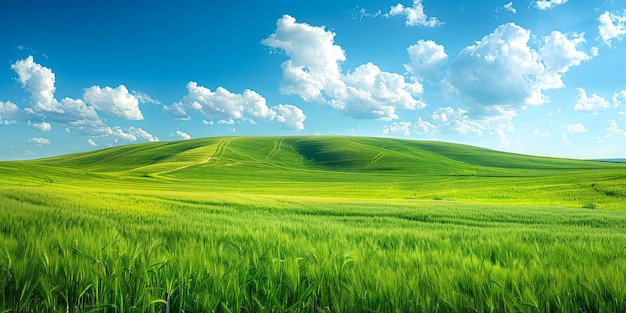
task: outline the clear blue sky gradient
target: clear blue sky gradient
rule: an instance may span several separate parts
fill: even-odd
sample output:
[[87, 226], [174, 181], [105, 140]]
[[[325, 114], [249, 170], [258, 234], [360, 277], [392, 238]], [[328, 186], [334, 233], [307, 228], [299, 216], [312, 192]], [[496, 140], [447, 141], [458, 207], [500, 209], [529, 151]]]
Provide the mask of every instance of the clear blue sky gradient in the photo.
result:
[[619, 1], [433, 1], [229, 1], [52, 1], [8, 0], [0, 2], [0, 160], [29, 159], [155, 140], [163, 141], [212, 136], [283, 135], [358, 135], [458, 142], [518, 153], [577, 158], [626, 158], [626, 3]]

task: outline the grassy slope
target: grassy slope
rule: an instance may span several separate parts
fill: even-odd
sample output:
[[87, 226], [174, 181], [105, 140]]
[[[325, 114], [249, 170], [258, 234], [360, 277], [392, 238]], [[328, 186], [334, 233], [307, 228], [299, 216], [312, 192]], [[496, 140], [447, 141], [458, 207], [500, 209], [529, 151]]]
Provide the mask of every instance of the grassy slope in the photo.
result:
[[88, 181], [98, 186], [120, 188], [165, 189], [177, 188], [192, 191], [209, 191], [256, 194], [323, 196], [336, 196], [356, 198], [436, 199], [455, 200], [467, 202], [494, 202], [569, 206], [574, 207], [590, 206], [611, 209], [624, 209], [626, 165], [610, 163], [527, 156], [450, 143], [355, 137], [228, 137], [224, 138], [207, 138], [173, 142], [148, 143], [31, 161], [0, 163], [0, 180], [6, 183], [40, 185], [44, 184], [81, 185]]
[[568, 209], [591, 204], [610, 209], [624, 210], [626, 165], [522, 156], [454, 144], [352, 137], [235, 137], [134, 145], [33, 161], [0, 162], [0, 312], [229, 312], [244, 311], [357, 312], [626, 312], [626, 262], [626, 215], [619, 211]]

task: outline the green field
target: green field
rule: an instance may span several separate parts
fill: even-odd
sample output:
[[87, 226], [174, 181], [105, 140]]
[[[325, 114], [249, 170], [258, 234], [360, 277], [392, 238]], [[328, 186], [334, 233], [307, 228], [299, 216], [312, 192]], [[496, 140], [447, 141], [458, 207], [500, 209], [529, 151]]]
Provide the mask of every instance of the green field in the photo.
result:
[[355, 137], [226, 137], [140, 144], [39, 160], [0, 162], [0, 312], [284, 312], [626, 312], [626, 164], [522, 156], [450, 143]]

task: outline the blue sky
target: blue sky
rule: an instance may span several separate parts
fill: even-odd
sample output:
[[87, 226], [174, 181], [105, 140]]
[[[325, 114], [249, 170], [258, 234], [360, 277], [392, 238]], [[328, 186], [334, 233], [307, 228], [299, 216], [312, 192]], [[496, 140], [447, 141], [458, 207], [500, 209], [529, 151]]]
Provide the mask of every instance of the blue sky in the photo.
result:
[[148, 141], [164, 141], [214, 136], [281, 135], [357, 135], [457, 142], [520, 153], [577, 158], [626, 158], [626, 23], [626, 4], [620, 1], [436, 1], [432, 0], [384, 1], [243, 1], [218, 3], [211, 1], [49, 1], [9, 0], [0, 2], [0, 160], [30, 159]]

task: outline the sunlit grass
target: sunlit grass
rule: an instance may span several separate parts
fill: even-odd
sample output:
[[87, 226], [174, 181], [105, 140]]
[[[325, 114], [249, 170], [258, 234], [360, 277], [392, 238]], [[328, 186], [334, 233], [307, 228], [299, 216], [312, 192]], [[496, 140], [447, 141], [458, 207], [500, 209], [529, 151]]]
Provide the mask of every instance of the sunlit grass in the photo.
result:
[[263, 138], [217, 138], [112, 148], [91, 153], [42, 160], [0, 163], [0, 312], [143, 312], [326, 311], [355, 312], [626, 312], [626, 206], [626, 169], [624, 165], [518, 156], [476, 148], [439, 143], [356, 138], [267, 137]]
[[164, 311], [167, 304], [172, 311], [247, 310], [283, 311], [287, 310], [390, 311], [544, 311], [623, 311], [626, 307], [625, 276], [626, 216], [618, 212], [547, 207], [484, 205], [405, 200], [387, 201], [326, 199], [213, 194], [157, 193], [152, 192], [127, 194], [97, 190], [67, 191], [19, 188], [0, 192], [0, 244], [0, 307], [17, 311], [82, 311], [112, 309], [116, 311]]

